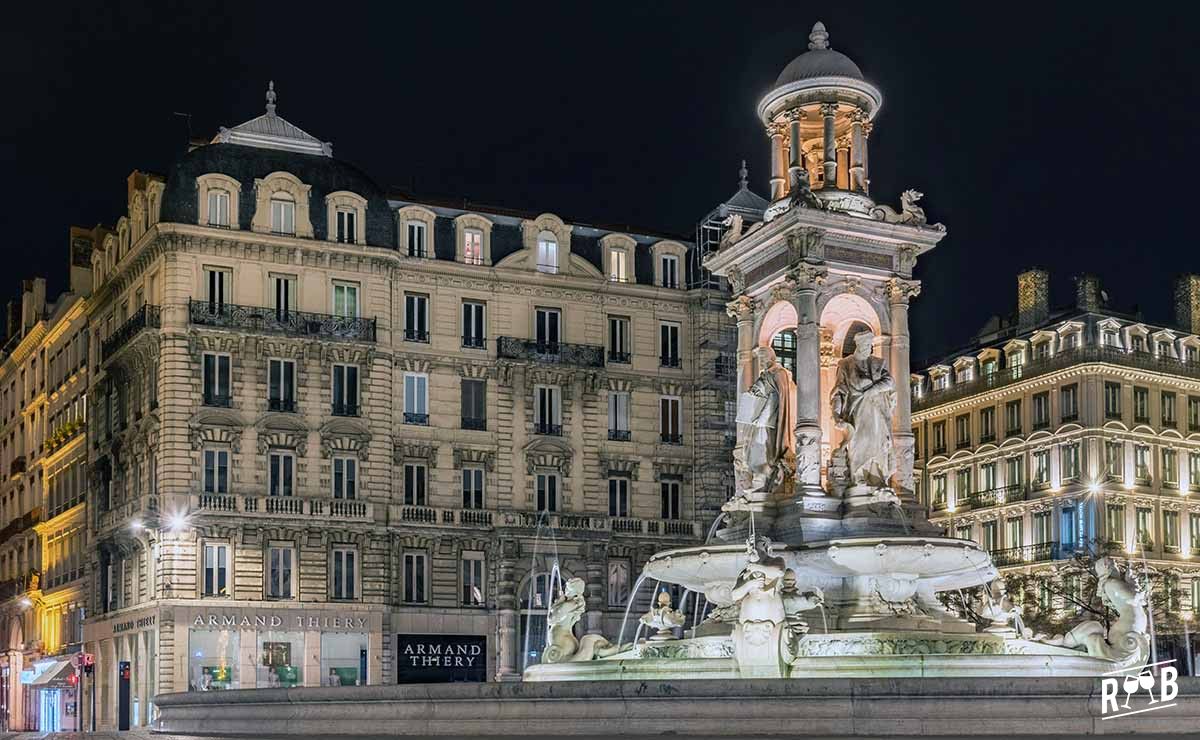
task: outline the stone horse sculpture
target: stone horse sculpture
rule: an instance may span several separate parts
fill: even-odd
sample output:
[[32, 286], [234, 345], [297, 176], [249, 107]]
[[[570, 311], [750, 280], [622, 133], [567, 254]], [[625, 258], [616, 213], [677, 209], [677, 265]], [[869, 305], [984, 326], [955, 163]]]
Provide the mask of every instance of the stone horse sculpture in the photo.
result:
[[1036, 640], [1049, 645], [1085, 650], [1089, 656], [1113, 660], [1123, 668], [1136, 666], [1146, 662], [1150, 653], [1146, 591], [1135, 584], [1128, 575], [1124, 577], [1111, 558], [1097, 559], [1094, 567], [1098, 578], [1097, 590], [1105, 605], [1117, 612], [1117, 618], [1106, 631], [1102, 622], [1095, 620], [1084, 621], [1065, 634], [1052, 637], [1038, 636]]
[[589, 634], [577, 639], [574, 634], [574, 628], [586, 609], [584, 594], [585, 586], [583, 579], [576, 577], [566, 581], [563, 593], [554, 601], [549, 610], [547, 622], [547, 646], [542, 657], [543, 663], [556, 663], [593, 660], [615, 654], [621, 650], [620, 646], [614, 645], [601, 635]]

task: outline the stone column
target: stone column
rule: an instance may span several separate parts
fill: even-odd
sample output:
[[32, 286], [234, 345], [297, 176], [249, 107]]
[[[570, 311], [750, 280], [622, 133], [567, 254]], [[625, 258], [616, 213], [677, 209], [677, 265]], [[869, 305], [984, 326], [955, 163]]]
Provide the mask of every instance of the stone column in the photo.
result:
[[737, 389], [739, 394], [747, 391], [754, 382], [755, 374], [753, 351], [755, 347], [754, 326], [754, 300], [745, 295], [740, 295], [726, 304], [727, 315], [736, 320], [738, 345], [737, 346]]
[[862, 173], [863, 193], [869, 193], [869, 184], [870, 180], [869, 176], [868, 145], [868, 140], [874, 124], [868, 120], [862, 123], [862, 144], [861, 151]]
[[604, 592], [607, 579], [607, 546], [595, 542], [590, 548], [589, 558], [586, 568], [586, 602], [587, 610], [584, 616], [584, 626], [585, 634], [602, 634], [603, 626], [602, 621], [605, 598]]
[[824, 495], [820, 484], [820, 452], [821, 448], [820, 401], [822, 392], [820, 380], [820, 333], [816, 302], [818, 287], [825, 282], [826, 268], [806, 263], [802, 263], [792, 268], [789, 275], [792, 285], [792, 301], [797, 317], [796, 370], [795, 374], [796, 388], [796, 496]]
[[849, 189], [853, 191], [866, 192], [865, 171], [865, 146], [864, 125], [867, 121], [866, 113], [861, 109], [855, 109], [851, 114], [851, 153]]
[[789, 150], [790, 154], [788, 172], [788, 188], [796, 181], [796, 174], [804, 167], [803, 146], [800, 128], [802, 119], [806, 116], [801, 109], [793, 109], [786, 114], [790, 129], [789, 144]]
[[837, 157], [838, 169], [837, 171], [838, 181], [837, 185], [839, 189], [850, 190], [849, 158], [850, 156], [850, 137], [844, 136], [837, 139]]
[[821, 105], [820, 109], [823, 121], [824, 187], [835, 188], [837, 181], [837, 154], [835, 136], [835, 119], [838, 108], [837, 103], [826, 103]]
[[774, 122], [766, 126], [766, 131], [771, 141], [771, 200], [775, 201], [783, 197], [786, 193], [786, 182], [784, 172], [784, 124]]
[[889, 368], [895, 384], [897, 402], [893, 422], [893, 439], [897, 470], [893, 484], [901, 496], [911, 496], [914, 490], [913, 477], [913, 437], [911, 429], [910, 362], [910, 342], [908, 322], [908, 301], [920, 293], [920, 281], [892, 278], [886, 286], [889, 301], [891, 333], [889, 347]]
[[497, 650], [498, 657], [496, 675], [497, 680], [515, 680], [521, 677], [517, 665], [517, 613], [516, 609], [518, 601], [515, 591], [516, 586], [514, 570], [515, 562], [511, 557], [504, 557], [498, 563], [497, 598], [498, 615], [497, 638], [498, 643]]

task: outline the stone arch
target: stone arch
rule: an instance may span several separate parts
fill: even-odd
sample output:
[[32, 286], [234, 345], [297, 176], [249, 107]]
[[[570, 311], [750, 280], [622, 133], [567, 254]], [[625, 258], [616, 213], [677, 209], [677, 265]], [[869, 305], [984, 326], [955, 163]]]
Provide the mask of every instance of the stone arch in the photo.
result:
[[852, 328], [857, 332], [861, 323], [872, 330], [877, 338], [884, 334], [883, 319], [874, 305], [864, 297], [856, 293], [841, 292], [831, 296], [819, 307], [820, 327], [832, 340], [833, 346], [841, 357], [841, 351]]
[[789, 329], [795, 329], [798, 323], [797, 314], [794, 307], [790, 301], [781, 299], [772, 303], [762, 315], [758, 324], [757, 339], [756, 346], [770, 346], [772, 340], [778, 332]]

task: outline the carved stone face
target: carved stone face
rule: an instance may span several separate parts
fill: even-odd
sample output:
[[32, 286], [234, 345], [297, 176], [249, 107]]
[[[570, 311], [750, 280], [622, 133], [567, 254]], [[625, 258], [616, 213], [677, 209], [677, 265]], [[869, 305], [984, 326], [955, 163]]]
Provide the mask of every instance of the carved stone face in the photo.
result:
[[567, 581], [564, 588], [565, 593], [568, 597], [572, 597], [582, 595], [585, 589], [585, 584], [582, 578], [574, 577]]
[[854, 355], [859, 361], [867, 359], [871, 354], [873, 345], [874, 335], [870, 330], [860, 332], [854, 336], [855, 348]]
[[754, 356], [761, 369], [765, 370], [772, 367], [778, 363], [777, 357], [775, 352], [771, 347], [761, 346], [754, 349]]

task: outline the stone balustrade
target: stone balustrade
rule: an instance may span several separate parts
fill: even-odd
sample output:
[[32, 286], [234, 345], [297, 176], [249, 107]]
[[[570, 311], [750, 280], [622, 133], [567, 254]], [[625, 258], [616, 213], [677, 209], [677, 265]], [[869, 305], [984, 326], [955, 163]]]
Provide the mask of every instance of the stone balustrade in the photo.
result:
[[315, 516], [330, 521], [357, 521], [370, 522], [374, 520], [374, 502], [357, 499], [314, 498], [294, 496], [274, 496], [231, 494], [215, 494], [203, 493], [191, 495], [190, 511], [198, 513], [224, 513], [274, 517], [284, 516], [309, 517]]
[[460, 509], [407, 505], [391, 505], [388, 522], [420, 525], [469, 527], [482, 529], [513, 528], [535, 529], [540, 526], [557, 530], [608, 532], [623, 535], [697, 538], [701, 536], [700, 523], [688, 520], [652, 519], [620, 517], [586, 513], [556, 513], [514, 510]]

